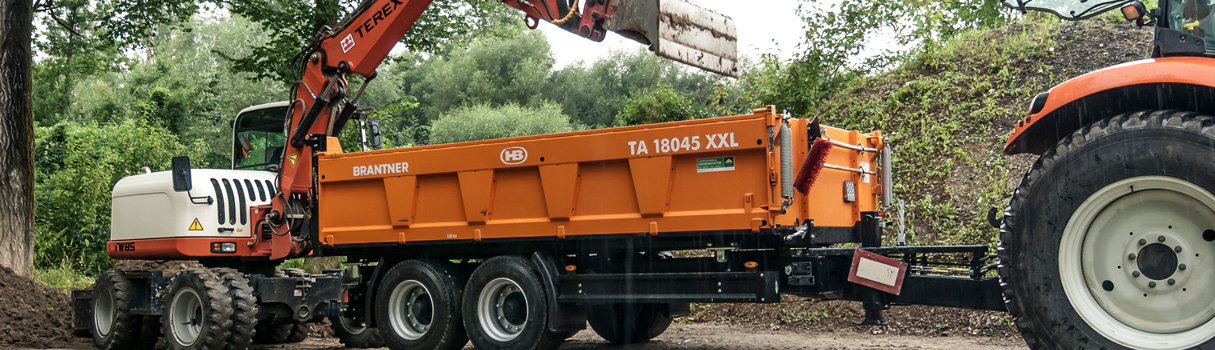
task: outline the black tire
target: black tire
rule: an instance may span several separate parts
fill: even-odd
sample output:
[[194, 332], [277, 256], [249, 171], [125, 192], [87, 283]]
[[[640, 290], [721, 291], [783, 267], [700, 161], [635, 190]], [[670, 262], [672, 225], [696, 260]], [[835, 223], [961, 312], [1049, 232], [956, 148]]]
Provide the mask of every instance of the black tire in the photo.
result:
[[94, 285], [93, 306], [93, 319], [92, 336], [94, 345], [99, 349], [128, 349], [135, 345], [141, 336], [141, 316], [130, 313], [131, 297], [131, 284], [120, 271], [106, 271], [98, 276]]
[[378, 348], [384, 346], [384, 342], [377, 329], [366, 327], [366, 323], [360, 318], [331, 317], [330, 322], [334, 334], [346, 348]]
[[226, 344], [226, 350], [242, 350], [248, 348], [252, 343], [256, 329], [258, 308], [257, 301], [253, 294], [253, 290], [244, 274], [236, 270], [227, 268], [212, 269], [223, 281], [224, 286], [227, 290], [229, 298], [231, 298], [233, 311], [231, 318], [231, 326], [229, 330], [229, 337]]
[[258, 322], [255, 327], [255, 333], [253, 337], [253, 343], [258, 344], [283, 344], [291, 334], [295, 327], [294, 323], [289, 321], [285, 322], [281, 321], [268, 320]]
[[[476, 348], [489, 350], [506, 349], [545, 349], [554, 348], [564, 340], [564, 334], [551, 333], [546, 330], [549, 305], [541, 282], [535, 270], [527, 260], [517, 256], [500, 256], [485, 261], [470, 276], [463, 299], [464, 323], [471, 341]], [[494, 320], [494, 313], [500, 313], [504, 321]], [[519, 327], [512, 330], [506, 330], [507, 327]]]
[[592, 307], [588, 315], [588, 322], [593, 330], [602, 338], [613, 344], [633, 344], [646, 342], [660, 335], [668, 328], [672, 321], [666, 314], [666, 304], [633, 304], [617, 303], [613, 304], [596, 305]]
[[[1116, 200], [1101, 202], [1110, 187], [1136, 193], [1134, 188], [1124, 189], [1122, 185], [1153, 176], [1175, 178], [1215, 193], [1215, 163], [1211, 160], [1215, 151], [1215, 119], [1189, 112], [1165, 111], [1149, 111], [1120, 115], [1091, 124], [1072, 134], [1047, 151], [1030, 169], [1012, 195], [1001, 230], [999, 251], [1000, 265], [999, 269], [1006, 305], [1027, 344], [1034, 349], [1117, 349], [1129, 347], [1103, 334], [1118, 334], [1106, 323], [1096, 326], [1080, 315], [1079, 307], [1090, 315], [1104, 313], [1113, 320], [1114, 314], [1102, 308], [1082, 308], [1069, 298], [1062, 279], [1075, 277], [1105, 279], [1106, 293], [1088, 292], [1089, 298], [1107, 297], [1116, 288], [1135, 290], [1144, 279], [1124, 279], [1137, 282], [1115, 286], [1111, 280], [1125, 281], [1117, 274], [1103, 275], [1088, 269], [1081, 272], [1080, 264], [1061, 264], [1059, 260], [1081, 254], [1073, 248], [1077, 231], [1082, 238], [1106, 233], [1083, 223], [1073, 224], [1085, 229], [1068, 231], [1069, 220], [1086, 216], [1092, 203], [1107, 203], [1111, 209]], [[1197, 343], [1183, 346], [1206, 349], [1215, 348], [1214, 334], [1199, 333]], [[1141, 242], [1133, 230], [1120, 230], [1115, 234]], [[1123, 267], [1121, 262], [1117, 268], [1123, 273], [1138, 266]], [[1118, 252], [1116, 259], [1127, 259], [1126, 253]], [[1093, 236], [1092, 242], [1100, 242], [1104, 236]], [[1114, 269], [1103, 263], [1099, 268]], [[1140, 278], [1136, 269], [1132, 278]]]
[[425, 260], [407, 260], [394, 265], [384, 276], [375, 297], [377, 327], [384, 343], [392, 349], [461, 349], [469, 340], [461, 321], [463, 282], [448, 264]]
[[298, 343], [304, 341], [311, 334], [312, 328], [312, 323], [293, 323], [290, 331], [283, 343]]
[[164, 295], [163, 333], [168, 348], [176, 350], [191, 350], [220, 349], [224, 348], [229, 338], [229, 332], [233, 310], [232, 301], [223, 285], [223, 280], [210, 271], [201, 269], [183, 270], [175, 275]]
[[165, 347], [163, 343], [160, 343], [162, 326], [161, 320], [161, 316], [143, 316], [141, 322], [141, 330], [133, 348], [136, 349], [162, 349]]

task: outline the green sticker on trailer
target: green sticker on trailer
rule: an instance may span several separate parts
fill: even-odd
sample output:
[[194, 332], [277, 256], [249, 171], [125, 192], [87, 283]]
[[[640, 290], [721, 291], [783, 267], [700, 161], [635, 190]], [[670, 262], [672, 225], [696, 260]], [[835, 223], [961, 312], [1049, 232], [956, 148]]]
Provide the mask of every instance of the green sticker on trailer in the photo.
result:
[[735, 160], [732, 156], [729, 157], [701, 158], [697, 159], [697, 173], [710, 172], [731, 171], [735, 170]]

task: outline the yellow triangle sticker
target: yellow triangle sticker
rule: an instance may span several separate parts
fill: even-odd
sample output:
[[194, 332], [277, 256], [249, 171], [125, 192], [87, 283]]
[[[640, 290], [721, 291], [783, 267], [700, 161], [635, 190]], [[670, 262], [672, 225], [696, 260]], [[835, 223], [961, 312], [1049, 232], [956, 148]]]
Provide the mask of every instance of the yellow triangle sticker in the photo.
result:
[[198, 219], [199, 218], [195, 218], [189, 228], [190, 231], [201, 231], [204, 229], [203, 228]]
[[298, 157], [298, 154], [291, 154], [293, 155], [289, 155], [287, 158], [291, 166], [294, 167], [296, 166], [296, 161]]

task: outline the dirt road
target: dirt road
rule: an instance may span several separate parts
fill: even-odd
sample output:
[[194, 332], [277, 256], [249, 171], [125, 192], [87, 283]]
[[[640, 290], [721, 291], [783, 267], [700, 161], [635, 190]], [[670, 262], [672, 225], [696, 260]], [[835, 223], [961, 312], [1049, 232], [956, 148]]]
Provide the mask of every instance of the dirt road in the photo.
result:
[[[561, 350], [622, 349], [639, 350], [699, 349], [708, 350], [748, 350], [817, 349], [821, 350], [872, 349], [955, 349], [982, 350], [1027, 349], [1024, 343], [1006, 339], [988, 337], [928, 336], [919, 336], [861, 333], [851, 330], [833, 332], [773, 331], [754, 326], [698, 324], [675, 324], [662, 335], [647, 344], [622, 347], [610, 345], [589, 330], [582, 331], [561, 346]], [[334, 350], [345, 349], [333, 338], [312, 338], [300, 344], [256, 347], [265, 350], [291, 349], [312, 350]], [[466, 350], [475, 349], [469, 345]]]

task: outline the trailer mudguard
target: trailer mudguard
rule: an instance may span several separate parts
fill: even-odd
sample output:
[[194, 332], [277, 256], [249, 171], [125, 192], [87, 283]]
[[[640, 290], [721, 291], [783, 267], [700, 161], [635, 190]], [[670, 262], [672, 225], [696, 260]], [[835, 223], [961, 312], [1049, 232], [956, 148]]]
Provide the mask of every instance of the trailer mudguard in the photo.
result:
[[1060, 140], [1085, 125], [1118, 114], [1148, 109], [1176, 109], [1211, 114], [1215, 114], [1215, 86], [1210, 78], [1215, 75], [1215, 59], [1204, 57], [1171, 57], [1134, 61], [1106, 68], [1077, 77], [1055, 86], [1045, 94], [1041, 94], [1031, 102], [1029, 115], [1018, 122], [1004, 149], [1006, 156], [1023, 153], [1042, 154]]

